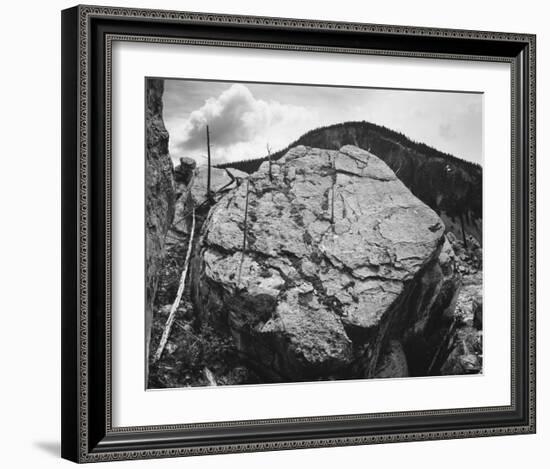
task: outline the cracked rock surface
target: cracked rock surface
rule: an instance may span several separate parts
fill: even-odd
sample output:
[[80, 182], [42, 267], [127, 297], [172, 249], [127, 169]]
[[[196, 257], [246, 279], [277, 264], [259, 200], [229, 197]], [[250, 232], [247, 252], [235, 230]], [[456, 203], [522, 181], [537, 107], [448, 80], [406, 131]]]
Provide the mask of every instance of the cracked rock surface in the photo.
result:
[[405, 341], [422, 332], [435, 312], [434, 304], [441, 306], [440, 292], [444, 289], [446, 298], [454, 295], [443, 287], [446, 278], [439, 262], [444, 239], [444, 225], [436, 213], [413, 195], [382, 160], [367, 151], [348, 145], [337, 151], [297, 146], [270, 166], [267, 161], [244, 182], [223, 196], [211, 210], [203, 226], [193, 262], [194, 301], [202, 320], [231, 333], [239, 350], [267, 374], [293, 380], [341, 378], [352, 375], [374, 376], [381, 351], [390, 346], [399, 351], [400, 369], [407, 370], [407, 365], [397, 341]]

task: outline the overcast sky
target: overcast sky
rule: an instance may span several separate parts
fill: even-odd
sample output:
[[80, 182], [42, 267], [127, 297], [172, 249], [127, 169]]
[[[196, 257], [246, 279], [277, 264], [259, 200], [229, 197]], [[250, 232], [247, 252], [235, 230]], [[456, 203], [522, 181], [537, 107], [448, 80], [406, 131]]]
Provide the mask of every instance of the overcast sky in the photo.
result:
[[425, 143], [437, 149], [480, 164], [482, 159], [482, 94], [380, 89], [221, 82], [167, 79], [165, 83], [164, 102], [164, 121], [170, 136], [170, 154], [175, 161], [182, 156], [192, 157], [200, 164], [205, 163], [206, 147], [205, 124], [209, 124], [213, 164], [265, 156], [267, 143], [275, 151], [282, 149], [312, 128], [354, 120], [365, 120], [401, 132], [413, 140]]

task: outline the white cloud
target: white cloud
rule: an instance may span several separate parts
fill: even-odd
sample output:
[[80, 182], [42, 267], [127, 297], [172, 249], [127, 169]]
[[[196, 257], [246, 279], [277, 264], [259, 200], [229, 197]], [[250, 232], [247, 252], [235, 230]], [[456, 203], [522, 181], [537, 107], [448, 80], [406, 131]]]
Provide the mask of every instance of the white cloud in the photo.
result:
[[174, 158], [184, 155], [200, 159], [206, 152], [206, 124], [209, 127], [212, 151], [216, 163], [224, 161], [232, 161], [262, 156], [266, 153], [267, 142], [274, 148], [288, 144], [291, 138], [297, 138], [300, 134], [295, 135], [297, 127], [301, 130], [308, 128], [306, 123], [311, 121], [310, 114], [305, 108], [281, 103], [277, 101], [256, 99], [248, 88], [241, 84], [234, 84], [217, 96], [209, 98], [201, 107], [191, 112], [187, 118], [173, 120], [170, 124], [171, 151]]

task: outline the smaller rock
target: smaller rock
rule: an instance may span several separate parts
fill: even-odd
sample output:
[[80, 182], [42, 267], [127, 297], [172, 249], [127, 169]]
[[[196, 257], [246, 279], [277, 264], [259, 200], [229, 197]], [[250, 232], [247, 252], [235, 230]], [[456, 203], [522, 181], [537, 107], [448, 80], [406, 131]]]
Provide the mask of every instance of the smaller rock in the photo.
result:
[[165, 347], [165, 354], [170, 355], [171, 355], [177, 350], [178, 346], [178, 345], [172, 342], [168, 342]]
[[281, 342], [281, 351], [286, 358], [288, 364], [282, 370], [286, 375], [305, 376], [311, 376], [327, 374], [332, 370], [350, 363], [352, 358], [351, 342], [339, 320], [319, 302], [317, 298], [306, 285], [302, 285], [286, 292], [278, 306], [273, 318], [266, 322], [260, 331], [267, 339], [274, 334], [282, 334], [285, 340]]
[[452, 246], [458, 241], [456, 237], [453, 233], [449, 231], [446, 235], [447, 239]]
[[476, 312], [477, 311], [480, 329], [481, 329], [482, 296], [482, 291], [481, 276], [477, 275], [469, 275], [463, 277], [463, 284], [458, 295], [455, 312], [455, 316], [463, 323], [474, 325]]
[[172, 305], [170, 304], [169, 304], [161, 306], [158, 310], [158, 314], [162, 316], [168, 316], [171, 310]]
[[180, 157], [180, 164], [175, 168], [174, 173], [174, 177], [176, 182], [188, 185], [191, 180], [193, 176], [194, 171], [197, 165], [195, 160], [191, 158], [185, 157]]
[[453, 338], [450, 352], [447, 359], [441, 369], [441, 375], [448, 375], [475, 374], [482, 372], [482, 337], [481, 332], [469, 326], [463, 326], [456, 330]]
[[[177, 316], [180, 318], [186, 318], [191, 313], [192, 315], [193, 308], [189, 301], [183, 299], [180, 303], [177, 312]], [[157, 312], [158, 315], [167, 318], [171, 312], [172, 304], [165, 304], [158, 309]]]
[[456, 257], [451, 244], [446, 238], [441, 250], [439, 257], [439, 262], [443, 271], [444, 275], [448, 275], [453, 273], [455, 269]]

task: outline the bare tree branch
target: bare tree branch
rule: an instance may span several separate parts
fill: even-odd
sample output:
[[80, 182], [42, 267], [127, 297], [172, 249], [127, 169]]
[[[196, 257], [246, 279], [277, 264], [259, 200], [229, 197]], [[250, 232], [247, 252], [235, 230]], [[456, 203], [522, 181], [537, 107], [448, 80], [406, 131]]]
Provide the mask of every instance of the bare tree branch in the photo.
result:
[[272, 165], [271, 152], [271, 148], [268, 142], [266, 145], [268, 155], [269, 169], [269, 176], [271, 182], [272, 180]]
[[207, 191], [206, 195], [207, 199], [210, 199], [211, 195], [211, 161], [210, 142], [209, 127], [207, 124], [206, 128], [207, 146], [208, 163], [207, 182]]

